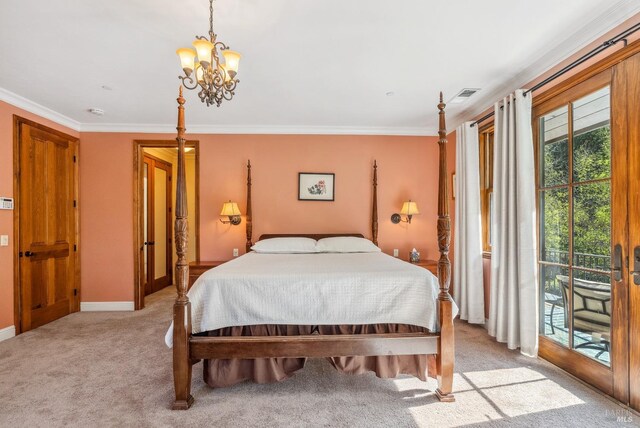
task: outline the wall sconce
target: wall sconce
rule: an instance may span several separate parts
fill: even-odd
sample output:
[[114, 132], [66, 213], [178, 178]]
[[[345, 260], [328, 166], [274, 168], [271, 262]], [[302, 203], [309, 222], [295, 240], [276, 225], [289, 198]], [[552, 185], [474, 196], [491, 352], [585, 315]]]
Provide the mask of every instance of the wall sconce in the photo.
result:
[[[416, 203], [410, 200], [403, 203], [402, 209], [399, 214], [395, 213], [391, 216], [391, 220], [393, 224], [397, 224], [401, 222], [406, 222], [410, 224], [413, 215], [416, 215], [420, 214]], [[406, 219], [402, 219], [402, 215], [406, 215]]]
[[228, 217], [228, 220], [224, 220], [220, 219], [220, 221], [224, 224], [239, 225], [241, 222], [241, 213], [238, 207], [237, 203], [230, 201], [224, 203], [220, 215], [221, 217], [225, 216]]

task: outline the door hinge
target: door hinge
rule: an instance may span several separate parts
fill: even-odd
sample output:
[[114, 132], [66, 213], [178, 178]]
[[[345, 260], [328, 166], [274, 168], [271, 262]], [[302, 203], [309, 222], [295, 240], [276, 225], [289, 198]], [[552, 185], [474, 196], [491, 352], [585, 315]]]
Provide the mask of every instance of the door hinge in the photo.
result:
[[74, 288], [73, 293], [74, 291], [74, 296], [77, 296], [78, 294], [78, 290]]
[[73, 249], [74, 247], [74, 252], [78, 251], [77, 250], [77, 244], [74, 244]]
[[73, 206], [74, 208], [77, 207], [77, 202], [75, 199], [73, 202]]
[[77, 161], [76, 156], [76, 155], [73, 155], [73, 162], [76, 163], [76, 159]]

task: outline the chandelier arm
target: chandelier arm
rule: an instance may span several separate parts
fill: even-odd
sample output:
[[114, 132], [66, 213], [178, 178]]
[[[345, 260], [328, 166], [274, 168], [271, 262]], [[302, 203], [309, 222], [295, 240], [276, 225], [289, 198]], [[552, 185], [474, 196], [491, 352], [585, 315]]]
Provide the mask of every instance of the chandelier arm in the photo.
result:
[[[198, 87], [198, 82], [189, 76], [179, 76], [177, 77], [181, 80], [184, 87], [189, 90], [192, 90]], [[189, 81], [194, 86], [189, 86], [185, 81]]]
[[221, 50], [228, 50], [229, 48], [229, 46], [225, 44], [226, 43], [220, 41], [216, 41], [214, 44], [214, 48], [218, 48]]

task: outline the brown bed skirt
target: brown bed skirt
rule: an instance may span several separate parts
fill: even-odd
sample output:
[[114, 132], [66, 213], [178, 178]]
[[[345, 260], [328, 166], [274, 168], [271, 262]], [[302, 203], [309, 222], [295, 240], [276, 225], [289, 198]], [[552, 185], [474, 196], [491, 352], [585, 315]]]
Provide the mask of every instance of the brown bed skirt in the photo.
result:
[[[281, 381], [290, 377], [305, 366], [306, 358], [262, 358], [260, 359], [212, 359], [204, 361], [204, 380], [210, 386], [216, 388], [230, 386], [245, 381], [252, 381], [258, 383], [269, 383]], [[395, 356], [371, 356], [333, 357], [327, 358], [338, 371], [350, 374], [359, 374], [371, 371], [381, 378], [393, 378], [401, 374], [412, 375], [426, 382], [428, 376], [436, 378], [435, 355], [409, 355]], [[321, 325], [317, 326], [299, 325], [260, 325], [229, 327], [203, 333], [209, 336], [290, 336], [316, 334], [326, 335], [337, 334], [359, 334], [425, 332], [425, 328], [404, 324], [369, 324], [365, 325]]]

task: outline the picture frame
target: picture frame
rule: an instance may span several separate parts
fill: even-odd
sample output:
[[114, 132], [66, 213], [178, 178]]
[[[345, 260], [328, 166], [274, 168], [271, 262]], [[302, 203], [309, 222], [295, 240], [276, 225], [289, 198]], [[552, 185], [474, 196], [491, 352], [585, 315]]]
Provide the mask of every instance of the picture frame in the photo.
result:
[[326, 173], [298, 172], [298, 201], [325, 201], [329, 202], [335, 200], [335, 173]]

